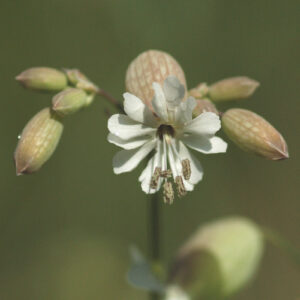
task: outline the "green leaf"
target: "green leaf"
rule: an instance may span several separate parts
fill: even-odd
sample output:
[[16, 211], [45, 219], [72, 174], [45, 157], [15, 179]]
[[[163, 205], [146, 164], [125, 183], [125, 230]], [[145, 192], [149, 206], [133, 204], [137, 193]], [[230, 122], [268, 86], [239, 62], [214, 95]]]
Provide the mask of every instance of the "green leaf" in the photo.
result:
[[165, 286], [153, 273], [150, 263], [144, 257], [137, 247], [133, 246], [130, 249], [130, 253], [132, 264], [127, 274], [127, 280], [133, 287], [149, 291], [160, 293], [165, 293]]

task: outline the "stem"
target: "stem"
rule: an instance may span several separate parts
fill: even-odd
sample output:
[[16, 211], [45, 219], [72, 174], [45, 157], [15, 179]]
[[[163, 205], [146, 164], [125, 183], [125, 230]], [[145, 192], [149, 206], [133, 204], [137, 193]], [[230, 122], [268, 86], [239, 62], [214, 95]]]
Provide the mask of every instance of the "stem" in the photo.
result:
[[300, 250], [278, 233], [268, 228], [262, 226], [262, 230], [266, 239], [272, 244], [276, 247], [282, 250], [293, 262], [297, 264], [298, 267], [300, 267]]
[[120, 102], [116, 99], [110, 94], [104, 90], [103, 89], [99, 89], [97, 92], [97, 94], [105, 98], [121, 112], [123, 113], [124, 112], [123, 107]]
[[[159, 195], [160, 194], [156, 193], [151, 196], [149, 204], [149, 207], [147, 208], [148, 218], [149, 241], [149, 246], [151, 258], [153, 263], [155, 264], [159, 261], [160, 257], [160, 221], [161, 223], [160, 214], [160, 210]], [[160, 295], [154, 292], [150, 292], [150, 299], [153, 300], [158, 300]]]
[[[159, 262], [160, 258], [160, 209], [159, 194], [155, 193], [150, 197], [149, 202], [149, 207], [147, 207], [148, 220], [149, 244], [150, 254], [152, 262], [154, 265]], [[101, 89], [97, 90], [97, 94], [105, 98], [113, 105], [122, 113], [124, 113], [123, 106], [112, 96], [107, 92]], [[150, 300], [159, 300], [159, 293], [155, 292], [150, 292]]]

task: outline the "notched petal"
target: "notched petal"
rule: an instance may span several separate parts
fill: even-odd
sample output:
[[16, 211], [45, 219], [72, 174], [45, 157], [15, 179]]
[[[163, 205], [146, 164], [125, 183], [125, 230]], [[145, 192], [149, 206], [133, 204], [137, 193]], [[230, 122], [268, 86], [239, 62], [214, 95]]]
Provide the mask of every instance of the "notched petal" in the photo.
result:
[[115, 135], [111, 133], [109, 133], [107, 138], [108, 142], [109, 142], [118, 146], [124, 149], [128, 150], [137, 148], [141, 146], [151, 139], [151, 137], [149, 136], [145, 136], [137, 137], [132, 139], [124, 140]]
[[214, 113], [210, 112], [204, 112], [192, 120], [187, 123], [184, 130], [186, 133], [190, 133], [200, 135], [214, 135], [221, 127], [221, 122], [219, 116]]
[[127, 140], [132, 138], [139, 137], [145, 135], [149, 135], [154, 134], [156, 130], [154, 128], [148, 127], [131, 119], [128, 116], [120, 114], [116, 114], [112, 116], [111, 116], [109, 120], [108, 121], [108, 128], [111, 133], [117, 136], [122, 139]]
[[132, 171], [133, 169], [137, 167], [140, 162], [154, 149], [156, 143], [155, 139], [152, 140], [145, 144], [140, 148], [131, 150], [123, 150], [119, 152], [114, 156], [113, 161], [113, 169], [116, 174], [119, 174]]
[[179, 81], [177, 77], [173, 76], [169, 76], [169, 78], [168, 76], [164, 82], [163, 87], [163, 88], [165, 95], [168, 104], [174, 107], [178, 106], [183, 98], [184, 98], [185, 92], [185, 88], [183, 84]]
[[182, 139], [183, 142], [190, 148], [202, 153], [208, 154], [221, 153], [225, 153], [227, 149], [227, 143], [220, 138], [218, 137], [190, 135], [185, 135]]
[[147, 125], [151, 127], [155, 126], [156, 122], [156, 119], [153, 114], [151, 110], [144, 104], [142, 100], [135, 96], [129, 93], [125, 93], [123, 94], [124, 100], [124, 109], [127, 115], [132, 119], [140, 123]]

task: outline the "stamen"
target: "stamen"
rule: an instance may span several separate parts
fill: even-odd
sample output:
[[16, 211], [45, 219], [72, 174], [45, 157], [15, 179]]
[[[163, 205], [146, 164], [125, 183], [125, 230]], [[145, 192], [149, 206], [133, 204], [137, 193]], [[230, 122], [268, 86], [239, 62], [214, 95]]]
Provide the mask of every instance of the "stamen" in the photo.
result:
[[175, 179], [176, 187], [177, 185], [177, 190], [179, 197], [181, 197], [185, 195], [186, 195], [186, 190], [184, 185], [183, 180], [181, 176], [177, 176]]
[[150, 186], [151, 189], [156, 189], [158, 185], [159, 180], [161, 171], [161, 168], [160, 167], [156, 167], [151, 179]]
[[181, 161], [182, 167], [183, 176], [185, 180], [189, 180], [191, 176], [191, 170], [190, 161], [187, 159], [185, 159]]
[[170, 178], [172, 176], [172, 172], [169, 168], [169, 170], [162, 171], [160, 172], [160, 176], [163, 178]]
[[174, 200], [174, 193], [173, 188], [171, 182], [168, 182], [166, 181], [163, 186], [164, 190], [163, 192], [164, 196], [164, 202], [170, 204], [172, 204]]

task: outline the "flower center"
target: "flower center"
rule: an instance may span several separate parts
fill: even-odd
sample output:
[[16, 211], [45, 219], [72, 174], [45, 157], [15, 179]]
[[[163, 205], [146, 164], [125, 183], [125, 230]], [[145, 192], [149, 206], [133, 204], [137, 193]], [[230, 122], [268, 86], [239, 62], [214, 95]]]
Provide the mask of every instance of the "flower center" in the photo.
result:
[[163, 136], [166, 135], [170, 135], [168, 136], [174, 137], [175, 133], [175, 132], [174, 128], [170, 125], [163, 124], [159, 126], [157, 130], [157, 136], [161, 139], [159, 140], [163, 140]]

